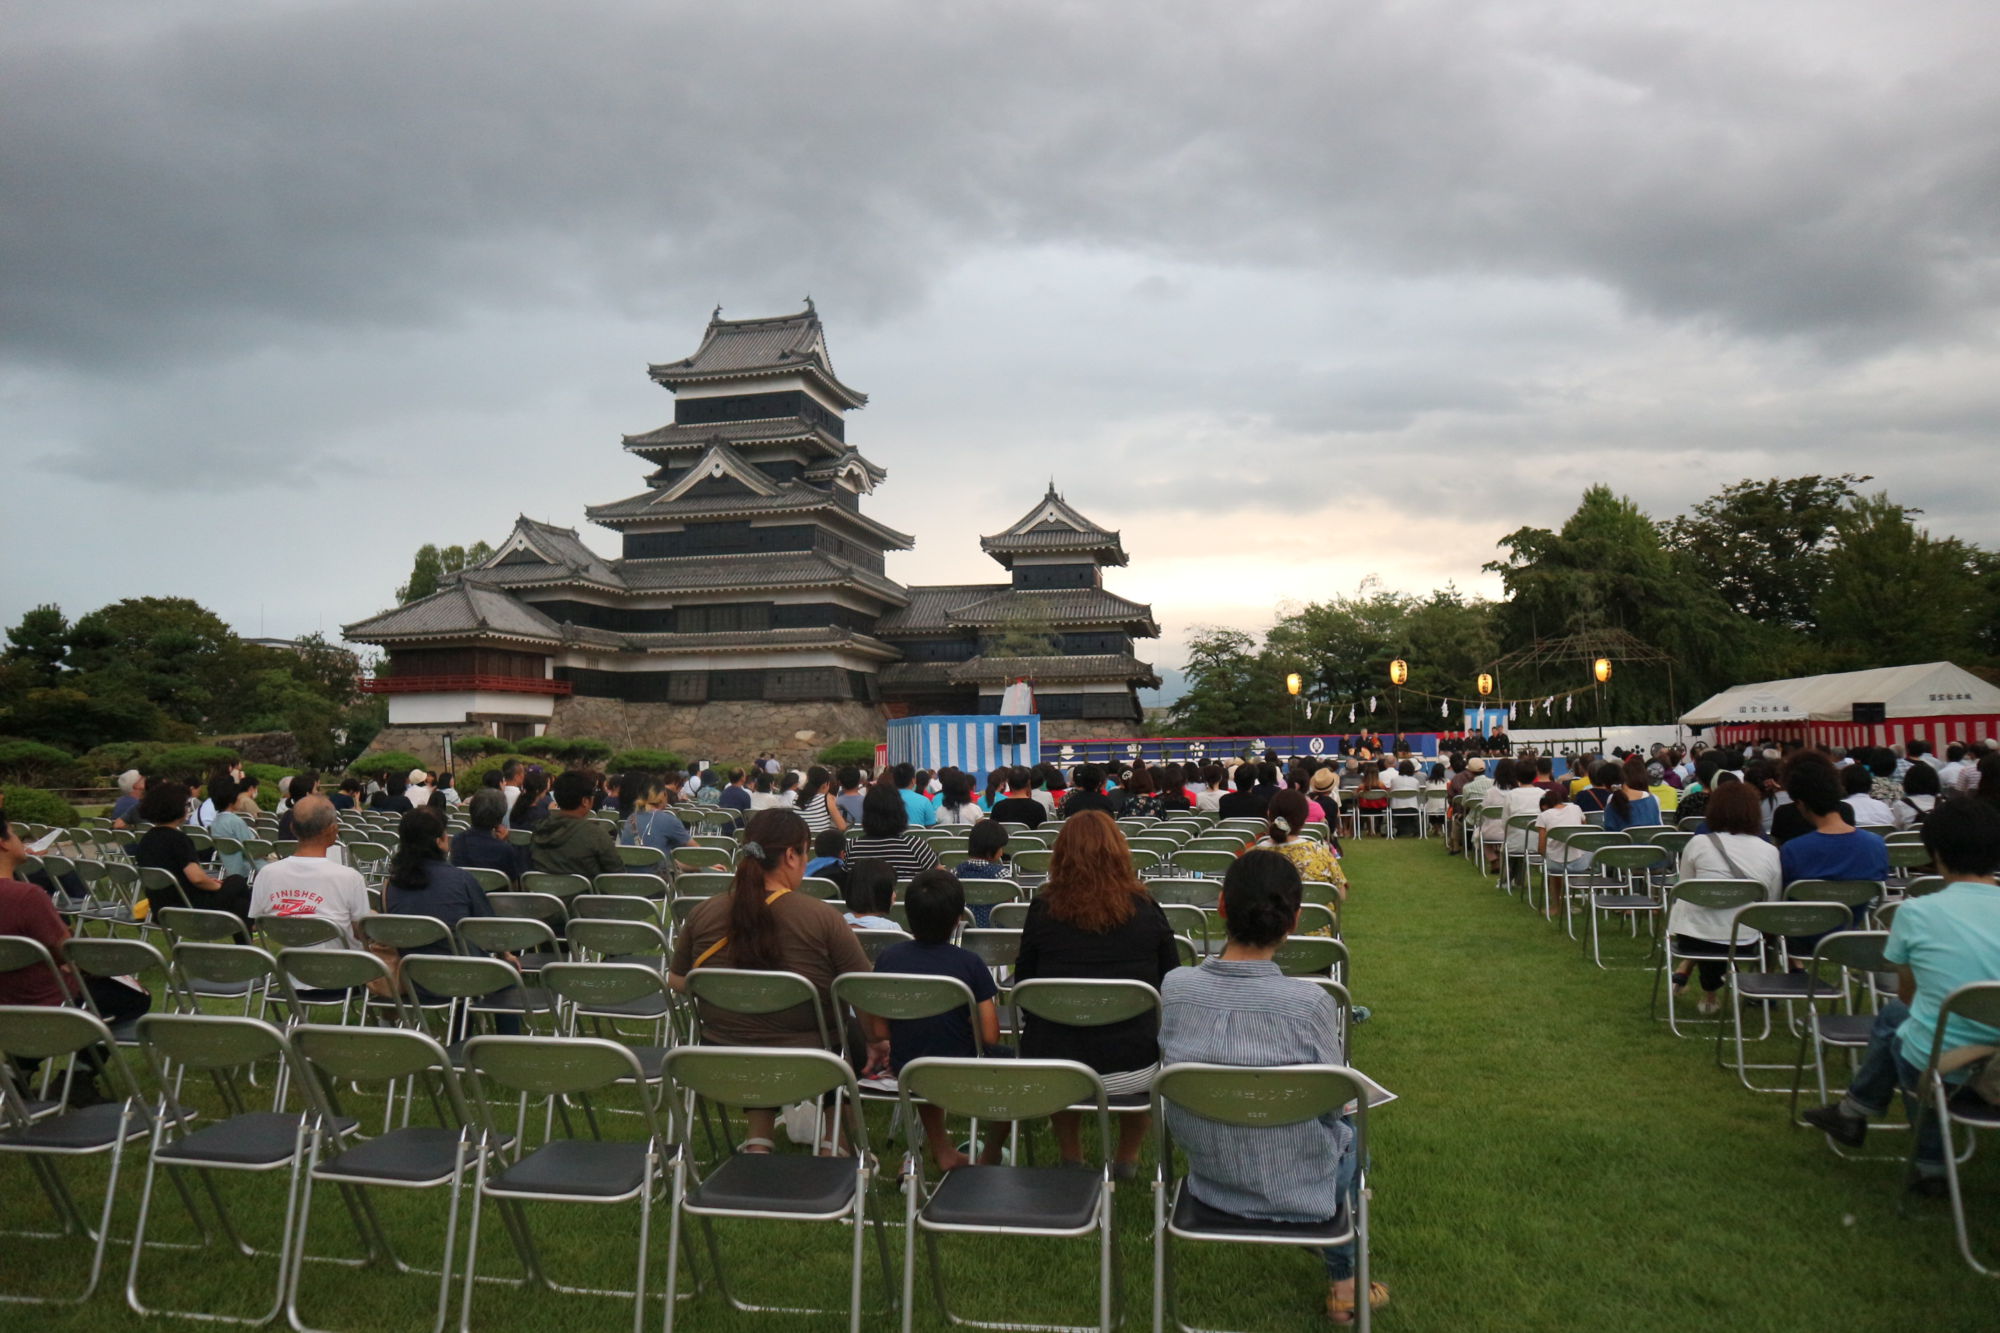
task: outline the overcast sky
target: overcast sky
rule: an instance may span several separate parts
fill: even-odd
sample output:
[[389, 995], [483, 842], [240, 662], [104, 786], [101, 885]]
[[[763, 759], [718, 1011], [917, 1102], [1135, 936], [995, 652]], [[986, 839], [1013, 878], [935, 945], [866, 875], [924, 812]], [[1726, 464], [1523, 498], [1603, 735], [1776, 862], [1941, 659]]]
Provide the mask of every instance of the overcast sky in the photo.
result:
[[1123, 534], [1133, 562], [1110, 586], [1153, 605], [1166, 635], [1144, 655], [1171, 669], [1193, 624], [1269, 625], [1277, 603], [1351, 592], [1371, 574], [1391, 589], [1496, 591], [1479, 567], [1514, 526], [1557, 523], [1601, 479], [1664, 516], [1740, 477], [1866, 471], [1940, 530], [1995, 544], [2000, 425], [2000, 7], [1987, 0], [1497, 3], [754, 3], [246, 0], [0, 2], [0, 434], [10, 482], [1, 618], [53, 600], [73, 615], [124, 595], [191, 595], [250, 635], [329, 631], [385, 607], [421, 542], [499, 541], [517, 513], [582, 527], [582, 507], [637, 492], [645, 467], [618, 444], [672, 414], [644, 367], [691, 353], [712, 305], [735, 317], [787, 312], [814, 296], [842, 379], [872, 395], [848, 437], [891, 472], [867, 508], [919, 540], [889, 568], [904, 583], [998, 579], [975, 541], [1024, 513], [1051, 476], [1079, 509]]

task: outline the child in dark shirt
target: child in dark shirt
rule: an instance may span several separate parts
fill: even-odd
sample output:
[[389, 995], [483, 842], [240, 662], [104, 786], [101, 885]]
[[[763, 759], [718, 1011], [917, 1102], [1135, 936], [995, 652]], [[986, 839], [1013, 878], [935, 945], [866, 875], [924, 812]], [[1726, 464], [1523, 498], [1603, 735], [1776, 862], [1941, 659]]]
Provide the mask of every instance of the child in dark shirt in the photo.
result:
[[[967, 844], [967, 858], [956, 868], [959, 879], [1012, 880], [1013, 868], [1007, 859], [1008, 831], [1000, 821], [989, 819], [975, 824], [969, 832]], [[971, 908], [976, 928], [985, 928], [990, 925], [991, 905], [975, 903]]]
[[[964, 910], [963, 888], [951, 871], [935, 868], [920, 872], [907, 889], [905, 903], [912, 940], [890, 946], [875, 960], [875, 972], [949, 977], [964, 982], [975, 999], [979, 1029], [976, 1041], [970, 1013], [961, 1007], [928, 1019], [889, 1019], [890, 1048], [889, 1069], [899, 1071], [909, 1060], [925, 1056], [970, 1057], [996, 1045], [1001, 1037], [992, 974], [976, 954], [949, 942]], [[921, 1104], [917, 1110], [935, 1163], [940, 1172], [972, 1164], [949, 1137], [941, 1108]], [[1010, 1126], [992, 1122], [978, 1162], [983, 1165], [1000, 1164]], [[885, 1071], [873, 1066], [866, 1073], [874, 1077]]]

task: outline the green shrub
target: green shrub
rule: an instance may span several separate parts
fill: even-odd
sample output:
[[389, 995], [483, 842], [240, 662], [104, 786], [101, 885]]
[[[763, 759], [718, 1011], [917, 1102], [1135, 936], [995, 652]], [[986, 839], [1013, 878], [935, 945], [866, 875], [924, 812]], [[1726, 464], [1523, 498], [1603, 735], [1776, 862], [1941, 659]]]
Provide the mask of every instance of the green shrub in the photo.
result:
[[9, 786], [4, 788], [6, 816], [12, 821], [68, 827], [73, 826], [79, 819], [77, 809], [51, 792], [24, 786]]
[[407, 775], [412, 769], [421, 768], [428, 770], [429, 765], [416, 756], [406, 752], [394, 751], [381, 751], [361, 755], [350, 768], [349, 772], [365, 779], [386, 771], [400, 776]]
[[876, 741], [862, 739], [838, 741], [822, 749], [816, 757], [820, 764], [834, 766], [850, 764], [866, 768], [875, 762]]
[[563, 765], [551, 759], [519, 753], [508, 753], [486, 757], [458, 771], [456, 777], [456, 789], [463, 795], [468, 796], [482, 787], [486, 773], [500, 770], [508, 760], [519, 760], [525, 765], [539, 765], [552, 779], [563, 770]]
[[38, 742], [25, 740], [0, 741], [0, 782], [15, 782], [28, 785], [69, 786], [84, 780], [79, 763], [64, 750]]
[[543, 736], [523, 740], [515, 748], [518, 753], [535, 758], [555, 758], [562, 742], [558, 738]]
[[594, 738], [571, 738], [558, 741], [554, 755], [569, 766], [585, 765], [594, 767], [602, 764], [612, 755], [614, 747], [607, 742]]
[[665, 750], [641, 748], [633, 748], [611, 754], [605, 764], [605, 772], [615, 774], [622, 774], [628, 772], [643, 772], [659, 774], [672, 770], [684, 770], [687, 762], [680, 756]]
[[481, 735], [455, 739], [453, 743], [454, 759], [461, 764], [485, 756], [507, 752], [513, 748], [513, 743], [497, 737]]
[[162, 777], [175, 780], [200, 782], [215, 768], [236, 763], [238, 756], [235, 751], [220, 746], [174, 745], [149, 753], [139, 765], [148, 778]]
[[246, 776], [253, 776], [259, 781], [258, 800], [260, 808], [266, 811], [273, 811], [281, 797], [280, 779], [287, 778], [302, 770], [288, 769], [280, 766], [264, 764], [245, 764], [244, 769]]

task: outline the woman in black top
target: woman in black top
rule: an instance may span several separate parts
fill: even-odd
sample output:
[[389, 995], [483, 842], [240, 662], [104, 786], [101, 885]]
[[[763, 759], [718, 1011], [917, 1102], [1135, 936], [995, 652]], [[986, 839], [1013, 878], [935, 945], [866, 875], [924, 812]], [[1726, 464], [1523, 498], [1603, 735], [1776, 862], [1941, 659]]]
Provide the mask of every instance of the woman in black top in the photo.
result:
[[201, 863], [201, 855], [181, 827], [187, 816], [189, 788], [179, 782], [163, 781], [150, 784], [137, 814], [152, 825], [133, 846], [133, 860], [140, 867], [164, 870], [174, 877], [175, 889], [146, 889], [151, 909], [181, 906], [229, 912], [248, 922], [250, 891], [247, 881], [234, 881], [227, 885], [208, 873]]
[[[1048, 877], [1028, 908], [1015, 973], [1016, 981], [1050, 977], [1138, 980], [1156, 988], [1179, 961], [1173, 932], [1162, 910], [1133, 872], [1128, 844], [1109, 814], [1088, 810], [1067, 820], [1054, 846]], [[1103, 1077], [1108, 1095], [1123, 1096], [1148, 1093], [1160, 1059], [1156, 1013], [1101, 1026], [1077, 1027], [1027, 1015], [1020, 1045], [1023, 1058], [1066, 1059], [1085, 1063]], [[1118, 1115], [1119, 1135], [1113, 1174], [1130, 1179], [1149, 1126], [1148, 1114]], [[1051, 1118], [1063, 1161], [1080, 1162], [1079, 1114], [1065, 1111]]]

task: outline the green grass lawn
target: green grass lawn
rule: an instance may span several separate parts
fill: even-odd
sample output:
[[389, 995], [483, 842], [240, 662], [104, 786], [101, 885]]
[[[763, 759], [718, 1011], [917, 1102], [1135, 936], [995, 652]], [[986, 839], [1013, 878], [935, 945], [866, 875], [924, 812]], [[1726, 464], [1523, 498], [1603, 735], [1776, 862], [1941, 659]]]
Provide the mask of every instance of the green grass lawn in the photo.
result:
[[[1614, 1329], [1619, 1330], [1992, 1330], [1999, 1291], [1957, 1258], [1944, 1204], [1926, 1200], [1898, 1213], [1901, 1164], [1839, 1161], [1818, 1135], [1788, 1127], [1783, 1097], [1751, 1095], [1715, 1066], [1709, 1041], [1677, 1041], [1645, 1014], [1650, 975], [1640, 969], [1600, 972], [1562, 935], [1433, 842], [1352, 845], [1347, 865], [1355, 887], [1345, 929], [1355, 955], [1354, 995], [1375, 1014], [1356, 1034], [1355, 1062], [1401, 1096], [1374, 1119], [1375, 1276], [1394, 1290], [1380, 1327], [1410, 1330]], [[946, 1245], [948, 1276], [961, 1313], [981, 1318], [1087, 1322], [1092, 1309], [1094, 1247], [1089, 1243], [974, 1238]], [[1301, 1251], [1179, 1250], [1184, 1313], [1193, 1323], [1256, 1330], [1323, 1328], [1318, 1259]], [[836, 1226], [741, 1225], [723, 1229], [724, 1250], [749, 1298], [771, 1304], [843, 1302], [847, 1233]], [[306, 1273], [307, 1318], [338, 1329], [400, 1330], [428, 1326], [429, 1281], [313, 1264]], [[558, 1280], [608, 1287], [628, 1280], [637, 1227], [634, 1208], [549, 1207], [535, 1215]], [[221, 1253], [148, 1255], [145, 1287], [155, 1300], [243, 1311], [255, 1305], [272, 1270]], [[482, 1287], [475, 1319], [485, 1329], [629, 1328], [627, 1303]], [[1118, 1204], [1127, 1324], [1150, 1321], [1150, 1201], [1144, 1187], [1128, 1187]], [[91, 1332], [135, 1320], [119, 1298], [125, 1249], [113, 1247], [114, 1276], [90, 1304], [45, 1315], [11, 1306], [0, 1327]], [[16, 1291], [62, 1275], [85, 1256], [77, 1244], [0, 1241], [0, 1289]], [[736, 1315], [711, 1294], [684, 1305], [679, 1322], [689, 1330], [844, 1328], [845, 1318]], [[386, 1198], [383, 1211], [417, 1263], [435, 1264], [442, 1199]], [[2000, 1247], [2000, 1171], [1989, 1148], [1968, 1169], [1975, 1214]], [[229, 1181], [247, 1228], [276, 1229], [276, 1180]], [[354, 1253], [351, 1230], [326, 1193], [313, 1231], [316, 1251]], [[40, 1224], [39, 1199], [20, 1164], [0, 1162], [0, 1196]], [[504, 1235], [488, 1214], [481, 1271], [516, 1272]], [[186, 1220], [173, 1205], [156, 1208], [162, 1238], [186, 1238]], [[918, 1327], [946, 1328], [919, 1284]], [[128, 1235], [138, 1186], [132, 1175], [116, 1228]], [[663, 1270], [665, 1219], [656, 1217], [653, 1282]], [[1877, 1150], [1901, 1152], [1906, 1135], [1879, 1134]], [[1644, 949], [1620, 939], [1619, 962], [1639, 962]], [[890, 1229], [893, 1261], [900, 1266], [901, 1230]], [[893, 1315], [876, 1313], [868, 1327], [893, 1327]]]

